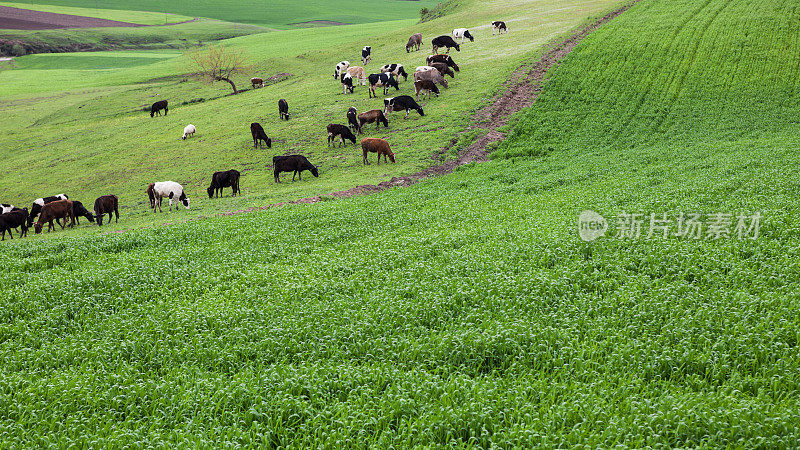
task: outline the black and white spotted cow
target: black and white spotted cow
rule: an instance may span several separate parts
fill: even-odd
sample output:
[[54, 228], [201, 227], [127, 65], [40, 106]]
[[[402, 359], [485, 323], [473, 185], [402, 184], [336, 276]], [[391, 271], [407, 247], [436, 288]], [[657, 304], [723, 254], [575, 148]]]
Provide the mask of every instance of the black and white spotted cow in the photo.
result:
[[13, 205], [9, 204], [0, 204], [0, 214], [6, 214], [4, 213], [10, 212], [16, 208]]
[[354, 92], [354, 80], [351, 74], [345, 72], [341, 74], [341, 83], [343, 90], [343, 94], [352, 93]]
[[28, 218], [28, 222], [27, 226], [31, 227], [35, 218], [37, 218], [41, 211], [43, 206], [54, 201], [63, 200], [68, 200], [68, 196], [64, 194], [58, 194], [58, 195], [41, 198], [36, 199], [33, 203], [30, 214]]
[[496, 30], [498, 34], [502, 34], [502, 32], [508, 33], [508, 29], [505, 22], [501, 21], [493, 21], [492, 23], [493, 31], [493, 35], [494, 37], [495, 33]]
[[408, 117], [410, 110], [416, 110], [420, 116], [424, 116], [423, 108], [419, 105], [416, 102], [411, 96], [405, 95], [384, 99], [385, 112], [385, 116], [394, 111], [405, 111], [406, 113], [404, 119]]
[[396, 80], [392, 74], [384, 73], [379, 74], [371, 74], [368, 78], [369, 84], [370, 98], [374, 97], [377, 98], [375, 91], [375, 87], [383, 87], [383, 94], [386, 95], [388, 87], [393, 87], [397, 90], [399, 90], [399, 85], [397, 79]]
[[350, 67], [350, 65], [349, 61], [342, 61], [336, 65], [334, 75], [334, 79], [340, 80], [340, 76], [346, 69]]
[[362, 59], [363, 65], [367, 65], [370, 61], [371, 59], [371, 47], [369, 46], [365, 46], [362, 50]]
[[392, 74], [399, 79], [400, 76], [403, 76], [404, 81], [407, 80], [408, 75], [401, 64], [387, 64], [381, 67], [381, 73], [388, 73]]
[[462, 45], [465, 38], [470, 40], [470, 42], [474, 42], [474, 37], [472, 36], [467, 28], [459, 28], [453, 30], [452, 34], [455, 39], [460, 39], [460, 42]]

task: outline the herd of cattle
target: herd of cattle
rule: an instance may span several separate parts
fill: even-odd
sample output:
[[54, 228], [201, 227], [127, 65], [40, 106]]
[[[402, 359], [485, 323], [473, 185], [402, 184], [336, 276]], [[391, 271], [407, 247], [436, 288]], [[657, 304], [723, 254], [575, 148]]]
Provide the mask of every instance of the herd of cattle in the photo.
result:
[[[442, 35], [431, 40], [433, 53], [426, 58], [426, 65], [417, 67], [413, 75], [415, 97], [401, 95], [384, 99], [384, 109], [372, 109], [359, 115], [355, 107], [350, 107], [346, 114], [348, 124], [327, 124], [328, 144], [335, 146], [338, 138], [345, 147], [347, 139], [356, 145], [356, 134], [362, 134], [364, 125], [375, 123], [378, 130], [381, 124], [388, 128], [388, 114], [397, 111], [405, 111], [405, 119], [413, 109], [421, 116], [425, 115], [422, 107], [417, 102], [419, 96], [440, 95], [438, 84], [447, 89], [446, 75], [452, 78], [461, 70], [449, 54], [451, 47], [459, 51], [465, 39], [474, 41], [474, 37], [465, 27], [453, 30], [452, 36]], [[24, 237], [31, 226], [38, 235], [46, 223], [48, 232], [55, 229], [54, 222], [63, 228], [77, 225], [81, 216], [102, 226], [104, 215], [119, 220], [118, 199], [117, 195], [104, 195], [95, 199], [93, 213], [86, 209], [81, 202], [71, 199], [64, 194], [36, 199], [29, 210], [8, 204], [0, 204], [0, 232], [4, 241], [7, 230], [12, 240], [12, 230], [19, 228], [19, 236]], [[407, 82], [408, 75], [403, 66], [395, 63], [383, 65], [378, 73], [367, 75], [363, 66], [351, 66], [348, 61], [342, 61], [334, 68], [334, 78], [341, 83], [344, 94], [352, 93], [358, 84], [368, 86], [369, 98], [377, 97], [375, 88], [382, 88], [385, 96], [389, 88], [399, 89], [400, 76]], [[190, 201], [181, 184], [171, 181], [150, 183], [146, 190], [153, 212], [160, 211], [163, 199], [168, 198], [170, 211], [180, 203], [188, 210]], [[274, 177], [277, 184], [281, 172], [293, 172], [292, 181], [306, 170], [319, 177], [318, 169], [303, 155], [273, 156]], [[240, 171], [231, 170], [214, 173], [207, 193], [210, 198], [222, 196], [222, 188], [232, 187], [232, 196], [240, 193], [239, 183]], [[395, 156], [386, 140], [378, 138], [363, 138], [361, 142], [364, 164], [369, 164], [368, 153], [376, 153], [379, 165], [381, 158], [395, 163]], [[250, 126], [254, 147], [259, 147], [262, 142], [271, 148], [272, 142], [260, 123], [254, 122]], [[168, 100], [160, 100], [151, 106], [150, 117], [168, 113]], [[405, 47], [407, 52], [419, 51], [423, 35], [416, 33], [410, 37]], [[289, 120], [289, 104], [284, 98], [278, 101], [279, 119]], [[506, 24], [500, 20], [492, 23], [493, 34], [508, 32]], [[372, 52], [370, 45], [362, 48], [362, 62], [365, 67], [371, 60]], [[197, 131], [195, 125], [189, 124], [184, 129], [182, 139], [192, 137]], [[252, 78], [253, 87], [264, 84], [261, 78]], [[444, 55], [437, 52], [442, 48], [448, 49]]]

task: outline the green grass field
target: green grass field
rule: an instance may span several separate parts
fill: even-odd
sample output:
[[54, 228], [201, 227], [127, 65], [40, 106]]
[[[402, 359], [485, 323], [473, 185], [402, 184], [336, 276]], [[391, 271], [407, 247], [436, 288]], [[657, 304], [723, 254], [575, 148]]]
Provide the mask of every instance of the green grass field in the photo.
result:
[[73, 7], [67, 6], [12, 2], [0, 2], [0, 5], [31, 10], [63, 14], [83, 16], [147, 25], [160, 25], [177, 23], [192, 20], [192, 17], [175, 14], [165, 14], [162, 12], [138, 11], [132, 11], [128, 8], [120, 9], [97, 9], [94, 4], [86, 3], [87, 7]]
[[[213, 18], [225, 21], [252, 24], [274, 28], [285, 29], [290, 28], [295, 24], [311, 21], [331, 21], [351, 24], [404, 19], [419, 17], [419, 10], [424, 7], [434, 7], [436, 0], [407, 1], [403, 0], [338, 0], [334, 2], [318, 0], [306, 0], [301, 2], [288, 0], [252, 1], [206, 1], [184, 0], [171, 1], [157, 0], [138, 0], [132, 1], [108, 0], [101, 3], [104, 8], [118, 10], [147, 11], [161, 13], [161, 24], [164, 20], [164, 13], [168, 13], [186, 16]], [[33, 8], [38, 9], [45, 5], [60, 7], [97, 8], [96, 0], [37, 0]]]
[[[469, 124], [468, 116], [520, 62], [537, 58], [543, 44], [615, 3], [518, 2], [509, 42], [484, 35], [454, 55], [463, 69], [443, 98], [426, 103], [426, 117], [392, 121], [387, 135], [398, 151], [398, 165], [362, 168], [354, 151], [325, 150], [318, 119], [340, 116], [349, 104], [370, 105], [363, 89], [345, 99], [327, 74], [346, 48], [354, 55], [369, 31], [343, 27], [341, 42], [301, 49], [294, 31], [236, 38], [230, 45], [248, 45], [263, 71], [294, 70], [299, 76], [263, 89], [182, 106], [157, 121], [134, 109], [165, 90], [184, 98], [225, 92], [179, 80], [147, 81], [175, 70], [172, 61], [109, 70], [119, 83], [86, 76], [87, 87], [49, 92], [46, 100], [16, 87], [1, 100], [6, 122], [0, 134], [6, 197], [23, 198], [22, 186], [92, 198], [109, 186], [121, 193], [123, 220], [106, 230], [150, 226], [121, 233], [100, 234], [95, 226], [0, 244], [0, 303], [0, 437], [8, 446], [407, 447], [592, 447], [793, 448], [799, 446], [800, 232], [796, 119], [799, 22], [793, 5], [783, 0], [732, 1], [645, 0], [591, 35], [552, 72], [539, 100], [521, 114], [492, 161], [462, 167], [452, 174], [370, 196], [198, 220], [196, 211], [154, 215], [143, 212], [143, 180], [184, 173], [200, 200], [202, 174], [213, 167], [244, 166], [243, 198], [195, 202], [202, 215], [375, 181], [431, 163], [428, 156]], [[621, 240], [609, 236], [587, 244], [577, 237], [577, 213], [590, 208], [611, 219], [624, 212], [763, 213], [759, 238]], [[284, 147], [300, 149], [322, 163], [321, 177], [273, 187], [262, 164]], [[258, 107], [282, 148], [250, 154], [243, 122]], [[419, 26], [428, 35], [480, 14], [495, 15], [508, 4], [499, 2], [462, 4], [460, 13]], [[393, 34], [372, 39], [377, 60], [408, 58]], [[274, 102], [289, 97], [297, 118], [279, 125]], [[198, 125], [198, 138], [183, 143], [178, 136], [187, 119]], [[61, 185], [44, 175], [58, 171]]]

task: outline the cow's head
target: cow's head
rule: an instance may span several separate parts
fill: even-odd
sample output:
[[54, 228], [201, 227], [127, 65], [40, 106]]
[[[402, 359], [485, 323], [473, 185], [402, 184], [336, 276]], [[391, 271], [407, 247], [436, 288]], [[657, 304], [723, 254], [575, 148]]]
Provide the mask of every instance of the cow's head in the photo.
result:
[[319, 173], [317, 167], [313, 166], [312, 167], [310, 170], [313, 176], [315, 177], [319, 177]]
[[209, 198], [213, 198], [214, 190], [213, 184], [211, 187], [207, 188], [207, 191]]

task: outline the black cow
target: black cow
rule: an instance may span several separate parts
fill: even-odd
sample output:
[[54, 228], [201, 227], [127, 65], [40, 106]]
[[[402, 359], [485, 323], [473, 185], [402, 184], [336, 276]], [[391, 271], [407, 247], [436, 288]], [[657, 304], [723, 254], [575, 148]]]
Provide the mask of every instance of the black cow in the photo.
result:
[[405, 120], [411, 110], [416, 110], [420, 116], [424, 116], [423, 108], [417, 104], [415, 100], [410, 96], [406, 95], [403, 95], [392, 98], [384, 99], [385, 111], [386, 114], [396, 111], [406, 110]]
[[104, 195], [97, 198], [94, 204], [94, 210], [98, 226], [102, 226], [103, 222], [103, 218], [105, 214], [109, 214], [109, 223], [114, 214], [116, 214], [115, 223], [118, 223], [119, 216], [118, 207], [118, 197], [115, 195]]
[[438, 54], [434, 55], [427, 56], [427, 61], [428, 65], [432, 65], [432, 63], [441, 62], [447, 64], [447, 66], [451, 67], [455, 72], [459, 72], [459, 68], [450, 55], [442, 54]]
[[274, 156], [273, 159], [274, 173], [275, 181], [279, 183], [279, 174], [282, 172], [293, 172], [293, 181], [297, 175], [302, 182], [301, 172], [308, 169], [314, 177], [318, 177], [318, 169], [308, 161], [307, 157], [300, 155], [290, 155], [288, 156]]
[[289, 120], [289, 110], [288, 103], [285, 99], [281, 99], [278, 101], [279, 115], [279, 119]]
[[41, 198], [34, 201], [32, 206], [28, 220], [27, 227], [33, 226], [33, 221], [37, 218], [41, 211], [42, 207], [46, 204], [54, 201], [63, 200], [68, 200], [68, 196], [65, 194], [58, 194], [58, 195]]
[[382, 73], [378, 74], [370, 74], [368, 77], [369, 86], [370, 98], [378, 96], [375, 93], [375, 87], [383, 87], [383, 94], [386, 95], [388, 87], [393, 87], [397, 90], [399, 90], [399, 85], [397, 79], [395, 79], [393, 75], [386, 73]]
[[348, 122], [349, 126], [353, 132], [360, 134], [361, 132], [361, 128], [357, 119], [357, 111], [355, 107], [350, 107], [347, 113]]
[[443, 35], [433, 39], [432, 42], [433, 53], [438, 53], [438, 48], [447, 47], [447, 54], [451, 48], [455, 48], [457, 52], [460, 51], [460, 47], [458, 43], [451, 37], [447, 35]]
[[0, 231], [2, 234], [2, 240], [4, 240], [6, 230], [9, 231], [10, 239], [14, 239], [12, 233], [14, 228], [20, 227], [20, 238], [27, 234], [28, 226], [27, 224], [28, 220], [28, 213], [27, 208], [19, 209], [18, 208], [0, 215]]
[[271, 140], [266, 134], [263, 128], [260, 123], [251, 123], [250, 130], [251, 128], [251, 133], [254, 143], [254, 149], [260, 145], [260, 141], [264, 141], [269, 149], [271, 146]]
[[362, 50], [362, 59], [363, 65], [367, 65], [370, 61], [371, 59], [371, 47], [369, 46], [365, 46]]
[[352, 132], [349, 127], [344, 125], [338, 124], [327, 124], [328, 142], [329, 146], [332, 142], [335, 147], [335, 140], [337, 137], [341, 138], [341, 145], [347, 146], [345, 140], [351, 140], [354, 145], [356, 144], [356, 136]]
[[82, 216], [94, 224], [95, 219], [93, 214], [88, 211], [80, 201], [73, 201], [73, 215], [75, 218], [77, 224], [79, 225], [79, 217]]
[[166, 117], [168, 110], [168, 100], [161, 100], [152, 104], [150, 113], [151, 119], [156, 113], [161, 116], [161, 110], [163, 110]]
[[211, 185], [207, 190], [209, 198], [213, 198], [215, 193], [216, 193], [218, 197], [222, 196], [222, 191], [224, 187], [232, 187], [232, 197], [240, 193], [239, 186], [240, 172], [236, 170], [229, 170], [227, 171], [221, 171], [213, 173]]

